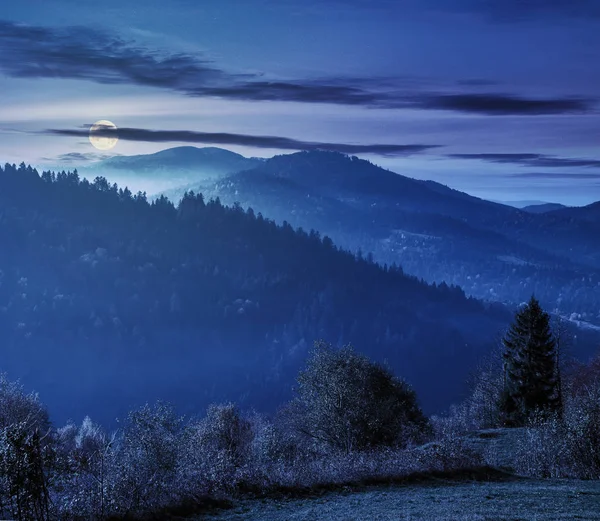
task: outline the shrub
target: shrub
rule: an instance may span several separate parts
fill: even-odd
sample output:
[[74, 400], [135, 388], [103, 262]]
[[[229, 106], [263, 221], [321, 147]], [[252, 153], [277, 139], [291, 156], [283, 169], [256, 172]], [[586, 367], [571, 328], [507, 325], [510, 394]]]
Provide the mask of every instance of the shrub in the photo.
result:
[[539, 477], [568, 477], [584, 479], [600, 479], [600, 385], [596, 385], [565, 399], [563, 417], [555, 416], [548, 418], [544, 414], [533, 419], [526, 430], [526, 438], [521, 444], [517, 453], [516, 468], [524, 474]]
[[585, 389], [580, 393], [569, 399], [564, 415], [564, 422], [567, 427], [567, 438], [573, 473], [584, 479], [600, 479], [600, 381], [595, 384]]
[[401, 447], [421, 437], [427, 427], [427, 420], [418, 406], [415, 393], [405, 382], [393, 376], [388, 369], [354, 352], [350, 345], [336, 350], [329, 344], [318, 341], [308, 361], [306, 369], [299, 374], [297, 396], [288, 409], [288, 415], [297, 431], [325, 448], [346, 453], [382, 447]]
[[48, 431], [50, 427], [49, 417], [46, 409], [40, 401], [36, 393], [25, 394], [22, 386], [19, 382], [15, 382], [8, 380], [6, 374], [0, 373], [0, 428], [4, 428], [16, 424], [24, 424], [28, 430], [33, 430], [37, 429], [44, 433]]
[[177, 503], [181, 500], [180, 493], [175, 485], [181, 434], [182, 419], [177, 416], [170, 405], [160, 402], [152, 406], [146, 405], [139, 409], [130, 413], [121, 436], [116, 444], [112, 470], [113, 475], [110, 495], [120, 514], [136, 514], [147, 511], [154, 511]]
[[70, 423], [56, 431], [56, 461], [54, 481], [54, 499], [53, 503], [56, 517], [72, 519], [102, 519], [110, 512], [115, 510], [115, 503], [110, 491], [114, 486], [114, 450], [115, 436], [107, 436], [100, 426], [92, 422], [87, 416], [80, 426]]
[[484, 466], [484, 459], [482, 454], [468, 444], [464, 437], [457, 436], [447, 436], [440, 440], [437, 440], [413, 449], [413, 453], [420, 465], [420, 470], [428, 472], [448, 472], [465, 469], [471, 469]]
[[47, 411], [40, 402], [36, 394], [25, 394], [21, 385], [17, 382], [10, 382], [3, 373], [0, 377], [0, 516], [20, 520], [33, 519], [46, 520], [49, 514], [48, 475], [53, 459], [53, 451], [49, 434], [50, 428]]
[[239, 470], [249, 464], [251, 443], [253, 438], [253, 434], [250, 422], [242, 417], [237, 407], [230, 403], [220, 405], [212, 405], [208, 408], [207, 416], [198, 422], [191, 423], [185, 430], [179, 471], [180, 478], [184, 483], [194, 484], [196, 490], [208, 494], [212, 494], [218, 491], [226, 491], [236, 486], [240, 478]]
[[568, 445], [565, 438], [565, 424], [557, 416], [549, 417], [545, 414], [539, 414], [531, 417], [524, 431], [524, 436], [519, 440], [515, 457], [515, 468], [520, 474], [543, 478], [563, 477], [569, 474], [568, 469]]

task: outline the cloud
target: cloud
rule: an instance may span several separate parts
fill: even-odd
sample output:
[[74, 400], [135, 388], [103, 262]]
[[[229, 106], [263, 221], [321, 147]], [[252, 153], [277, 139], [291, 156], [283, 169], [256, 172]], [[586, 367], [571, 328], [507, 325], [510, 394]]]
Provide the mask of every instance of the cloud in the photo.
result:
[[595, 159], [565, 158], [541, 154], [522, 153], [510, 154], [484, 154], [451, 154], [446, 156], [455, 159], [480, 160], [494, 163], [509, 164], [517, 164], [522, 166], [535, 167], [555, 168], [570, 167], [600, 167], [600, 160]]
[[589, 100], [570, 98], [538, 99], [524, 98], [510, 95], [496, 94], [450, 94], [448, 95], [435, 95], [425, 96], [416, 102], [419, 107], [424, 108], [490, 115], [541, 115], [586, 113], [592, 108]]
[[357, 10], [387, 12], [386, 14], [399, 16], [417, 12], [447, 12], [469, 13], [481, 16], [491, 21], [504, 22], [516, 22], [526, 20], [552, 17], [557, 18], [582, 18], [587, 19], [600, 17], [600, 3], [596, 0], [401, 0], [265, 0], [269, 3], [297, 8], [304, 8], [307, 12], [317, 14], [326, 6], [348, 12]]
[[537, 172], [530, 172], [526, 173], [507, 174], [506, 177], [527, 179], [525, 178], [536, 179], [559, 179], [582, 180], [600, 180], [600, 173], [559, 173]]
[[210, 96], [243, 100], [264, 101], [286, 101], [310, 103], [328, 103], [359, 106], [366, 106], [386, 108], [399, 108], [403, 105], [408, 106], [407, 102], [400, 103], [391, 96], [384, 93], [378, 93], [350, 85], [320, 84], [307, 81], [251, 81], [220, 87], [204, 87], [191, 89], [188, 94], [203, 96]]
[[94, 152], [87, 153], [73, 152], [59, 155], [56, 159], [44, 158], [44, 159], [49, 161], [51, 160], [58, 161], [62, 163], [79, 163], [95, 161], [106, 159], [121, 154], [108, 154], [92, 153]]
[[178, 89], [195, 83], [205, 85], [222, 77], [225, 73], [217, 68], [207, 59], [180, 53], [161, 53], [140, 47], [108, 33], [85, 27], [71, 27], [60, 29], [23, 25], [0, 20], [0, 69], [8, 76], [83, 79], [104, 83], [129, 83]]
[[499, 85], [499, 82], [485, 79], [472, 78], [474, 79], [470, 79], [458, 80], [457, 83], [458, 85], [470, 87], [479, 87], [494, 86]]
[[[181, 130], [154, 130], [134, 128], [118, 128], [118, 134], [119, 140], [149, 142], [177, 142], [244, 146], [268, 149], [295, 150], [316, 150], [320, 149], [334, 151], [347, 154], [377, 154], [387, 156], [406, 156], [423, 152], [441, 146], [437, 145], [411, 144], [407, 145], [383, 144], [355, 144], [312, 142], [274, 136], [259, 136], [225, 133], [215, 133]], [[61, 136], [70, 136], [81, 137], [89, 135], [89, 126], [85, 129], [50, 129], [43, 132], [47, 134]], [[113, 136], [114, 132], [111, 128], [97, 131], [98, 136]]]
[[527, 98], [503, 94], [435, 94], [424, 92], [414, 94], [385, 91], [369, 91], [349, 85], [341, 85], [292, 82], [266, 82], [251, 82], [226, 88], [211, 88], [203, 89], [203, 94], [221, 97], [260, 101], [288, 101], [318, 103], [333, 103], [382, 108], [400, 108], [449, 111], [471, 114], [498, 116], [516, 115], [523, 116], [573, 114], [584, 114], [593, 111], [593, 100], [560, 97], [543, 99]]
[[106, 84], [129, 84], [164, 89], [191, 96], [214, 97], [239, 100], [323, 103], [377, 108], [438, 110], [487, 115], [533, 115], [586, 113], [594, 110], [594, 100], [571, 98], [534, 99], [502, 94], [428, 93], [419, 83], [406, 78], [350, 78], [268, 80], [263, 73], [241, 74], [228, 72], [201, 54], [171, 53], [140, 46], [105, 32], [83, 27], [52, 28], [22, 25], [0, 20], [0, 71], [9, 76], [23, 78], [61, 78], [86, 80]]

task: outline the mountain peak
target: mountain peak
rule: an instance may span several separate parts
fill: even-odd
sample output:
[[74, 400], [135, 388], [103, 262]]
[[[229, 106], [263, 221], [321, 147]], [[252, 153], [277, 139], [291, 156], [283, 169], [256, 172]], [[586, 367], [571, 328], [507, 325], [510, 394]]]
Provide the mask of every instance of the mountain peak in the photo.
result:
[[243, 156], [229, 150], [217, 147], [207, 147], [185, 146], [179, 146], [166, 149], [152, 154], [154, 157], [158, 156], [181, 155], [201, 155], [206, 156], [215, 155], [228, 156], [243, 157]]
[[252, 168], [262, 163], [257, 159], [250, 159], [231, 151], [216, 147], [181, 146], [166, 149], [152, 154], [125, 156], [116, 156], [89, 166], [88, 169], [98, 173], [107, 172], [110, 176], [111, 172], [139, 177], [143, 176], [155, 179], [164, 178], [170, 180], [177, 178], [192, 181], [209, 178], [214, 178]]
[[146, 163], [168, 159], [171, 160], [175, 159], [183, 161], [190, 161], [199, 158], [227, 158], [246, 159], [242, 155], [217, 147], [207, 147], [181, 146], [166, 149], [150, 154], [146, 154], [127, 156], [118, 156], [112, 157], [100, 162], [100, 164], [106, 165], [136, 163], [142, 162]]

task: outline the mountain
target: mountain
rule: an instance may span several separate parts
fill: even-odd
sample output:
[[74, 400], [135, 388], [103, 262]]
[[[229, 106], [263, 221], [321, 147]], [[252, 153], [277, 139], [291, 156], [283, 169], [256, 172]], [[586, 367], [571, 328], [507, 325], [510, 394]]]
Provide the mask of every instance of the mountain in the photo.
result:
[[249, 158], [224, 149], [213, 147], [200, 148], [191, 146], [184, 146], [167, 149], [153, 154], [129, 156], [115, 156], [99, 162], [93, 168], [99, 170], [129, 170], [140, 176], [168, 174], [174, 171], [196, 171], [199, 178], [213, 177], [248, 169], [259, 165], [262, 160]]
[[563, 209], [568, 207], [558, 203], [539, 203], [541, 204], [536, 204], [523, 207], [522, 210], [532, 213], [546, 213], [548, 212]]
[[579, 220], [580, 221], [584, 221], [595, 224], [600, 224], [600, 201], [583, 207], [563, 208], [553, 214], [562, 218]]
[[[289, 396], [293, 379], [315, 338], [342, 344], [350, 342], [373, 359], [387, 361], [395, 372], [412, 382], [427, 412], [439, 411], [460, 397], [465, 380], [478, 358], [491, 350], [512, 316], [506, 309], [467, 298], [459, 287], [427, 284], [406, 274], [397, 266], [383, 267], [342, 250], [327, 237], [277, 224], [254, 212], [187, 195], [176, 208], [163, 197], [149, 202], [143, 194], [134, 195], [99, 178], [93, 184], [74, 173], [38, 173], [29, 167], [6, 165], [0, 172], [0, 369], [40, 392], [57, 422], [89, 414], [107, 424], [137, 405], [160, 398], [173, 401], [182, 412], [198, 410], [214, 401], [230, 400], [272, 412]], [[297, 185], [289, 179], [277, 178], [287, 191], [297, 192]]]
[[489, 200], [493, 202], [510, 206], [521, 209], [525, 209], [526, 207], [533, 206], [537, 206], [549, 204], [553, 204], [546, 201], [532, 200], [505, 201], [495, 200]]
[[129, 156], [115, 156], [98, 162], [91, 165], [77, 168], [80, 174], [92, 179], [98, 176], [104, 176], [120, 184], [127, 184], [136, 191], [141, 190], [151, 194], [188, 183], [218, 178], [229, 174], [259, 166], [262, 160], [255, 158], [248, 158], [224, 149], [213, 147], [200, 148], [191, 146], [183, 146], [164, 150], [153, 154]]
[[[474, 197], [435, 182], [415, 180], [378, 167], [370, 162], [332, 152], [315, 151], [276, 156], [249, 170], [229, 175], [221, 179], [187, 186], [210, 197], [218, 197], [226, 204], [237, 202], [276, 220], [309, 229], [314, 228], [328, 235], [345, 248], [373, 253], [375, 259], [383, 263], [398, 263], [409, 273], [429, 281], [460, 285], [470, 296], [517, 305], [535, 293], [547, 307], [564, 315], [579, 314], [583, 320], [599, 323], [600, 296], [597, 289], [600, 278], [600, 223], [575, 219], [558, 211], [536, 214]], [[176, 201], [185, 189], [165, 192]]]

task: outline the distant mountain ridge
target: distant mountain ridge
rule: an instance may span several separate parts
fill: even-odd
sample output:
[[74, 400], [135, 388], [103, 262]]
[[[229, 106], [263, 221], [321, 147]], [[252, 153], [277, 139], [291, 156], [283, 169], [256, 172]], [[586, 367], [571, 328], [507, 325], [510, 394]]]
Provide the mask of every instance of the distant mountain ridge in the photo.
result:
[[[178, 147], [158, 154], [177, 158], [176, 165], [186, 164], [185, 157], [200, 157], [217, 163], [222, 155], [224, 164], [214, 176], [204, 176], [202, 168], [193, 167], [180, 179], [175, 179], [178, 170], [152, 168], [153, 156], [136, 157], [134, 161], [155, 173], [146, 176], [142, 168], [136, 172], [138, 179], [157, 177], [168, 180], [171, 188], [161, 191], [173, 200], [178, 201], [186, 190], [200, 191], [209, 197], [218, 197], [228, 205], [238, 202], [280, 222], [287, 221], [296, 227], [313, 228], [327, 234], [344, 247], [373, 253], [380, 262], [401, 264], [406, 271], [431, 282], [445, 282], [461, 286], [470, 294], [480, 298], [515, 304], [526, 301], [534, 291], [549, 308], [568, 315], [575, 313], [585, 320], [600, 324], [600, 299], [597, 288], [600, 277], [600, 219], [596, 219], [595, 207], [569, 208], [540, 212], [540, 208], [520, 209], [474, 197], [436, 182], [412, 179], [381, 168], [367, 161], [333, 152], [317, 151], [282, 154], [266, 160], [252, 160], [245, 164], [239, 155], [213, 148]], [[243, 170], [226, 174], [241, 163]], [[99, 171], [111, 178], [111, 170]]]
[[525, 211], [532, 213], [545, 213], [549, 212], [564, 209], [568, 206], [557, 203], [544, 203], [542, 204], [538, 204], [526, 206], [522, 208]]
[[409, 272], [430, 281], [457, 284], [476, 297], [513, 303], [525, 301], [534, 291], [547, 306], [560, 312], [584, 314], [589, 321], [600, 322], [600, 297], [596, 296], [600, 273], [600, 245], [594, 238], [600, 235], [600, 221], [593, 221], [595, 206], [551, 211], [540, 214], [477, 198], [435, 182], [411, 179], [383, 169], [366, 161], [332, 152], [316, 151], [276, 156], [253, 169], [229, 175], [218, 180], [192, 184], [181, 189], [164, 192], [175, 201], [187, 190], [201, 191], [208, 197], [218, 197], [228, 205], [237, 202], [282, 222], [286, 220], [294, 226], [319, 229], [347, 248], [371, 251], [380, 262], [398, 262]]
[[529, 206], [536, 206], [548, 204], [552, 204], [551, 202], [538, 200], [520, 200], [510, 201], [490, 199], [491, 202], [493, 202], [510, 206], [517, 208], [522, 209]]
[[[29, 167], [0, 167], [0, 336], [0, 369], [41, 393], [59, 422], [88, 413], [107, 423], [135, 405], [160, 398], [174, 401], [185, 412], [199, 409], [215, 401], [236, 400], [263, 410], [274, 410], [290, 393], [292, 381], [313, 340], [321, 338], [341, 345], [350, 342], [375, 360], [387, 360], [393, 369], [413, 383], [427, 411], [441, 410], [460, 397], [468, 373], [480, 356], [489, 351], [511, 316], [506, 309], [467, 298], [459, 287], [425, 284], [395, 266], [383, 267], [339, 249], [328, 237], [293, 229], [289, 224], [278, 226], [254, 212], [187, 195], [176, 208], [163, 197], [153, 201], [114, 186], [101, 177], [91, 183], [74, 173], [38, 173]], [[296, 190], [293, 182], [280, 177], [277, 181]]]
[[164, 150], [153, 154], [129, 156], [116, 156], [87, 165], [77, 167], [80, 174], [90, 179], [100, 176], [105, 177], [123, 186], [135, 187], [134, 191], [140, 190], [151, 195], [170, 189], [188, 184], [218, 179], [227, 175], [259, 166], [263, 160], [256, 158], [247, 158], [231, 151], [215, 147], [200, 148], [191, 146], [182, 146]]
[[600, 201], [586, 206], [573, 208], [568, 207], [560, 209], [552, 214], [565, 218], [587, 221], [596, 224], [600, 224]]
[[152, 154], [129, 156], [115, 156], [98, 162], [88, 168], [95, 171], [110, 170], [126, 170], [142, 175], [155, 175], [173, 168], [177, 171], [196, 172], [199, 178], [218, 175], [222, 175], [252, 168], [259, 165], [261, 161], [258, 159], [248, 158], [225, 149], [214, 147], [201, 148], [190, 146], [182, 146], [164, 150]]

